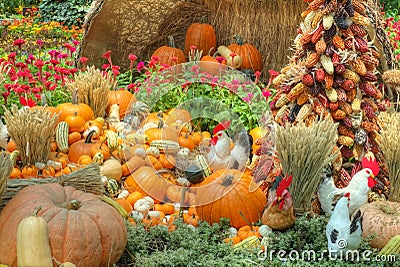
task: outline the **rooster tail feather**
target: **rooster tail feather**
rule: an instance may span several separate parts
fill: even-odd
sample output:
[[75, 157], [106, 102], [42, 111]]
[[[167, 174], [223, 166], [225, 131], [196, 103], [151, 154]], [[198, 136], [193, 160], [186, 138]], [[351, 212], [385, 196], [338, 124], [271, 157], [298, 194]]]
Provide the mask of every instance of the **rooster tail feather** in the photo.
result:
[[[350, 225], [350, 234], [351, 234], [357, 230], [358, 228], [358, 226], [360, 225], [361, 228], [362, 226], [362, 219], [361, 210], [358, 210], [355, 215], [354, 215]], [[361, 223], [358, 225], [358, 221], [359, 222]]]

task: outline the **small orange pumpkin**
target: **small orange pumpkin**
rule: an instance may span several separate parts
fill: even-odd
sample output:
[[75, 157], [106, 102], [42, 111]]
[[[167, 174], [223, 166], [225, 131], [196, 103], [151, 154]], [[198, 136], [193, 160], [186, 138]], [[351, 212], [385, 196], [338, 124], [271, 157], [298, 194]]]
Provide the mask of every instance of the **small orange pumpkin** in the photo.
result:
[[69, 133], [74, 132], [79, 132], [79, 133], [83, 132], [85, 124], [85, 121], [83, 117], [77, 115], [76, 111], [73, 115], [70, 115], [65, 118], [65, 123], [66, 121], [69, 127]]
[[[141, 199], [142, 197], [143, 199], [143, 195], [142, 193], [138, 191], [133, 191], [135, 192], [130, 193], [126, 199], [127, 199], [127, 200], [132, 206], [133, 207], [137, 200]], [[160, 204], [155, 204], [158, 205]]]
[[175, 47], [175, 42], [173, 36], [168, 36], [168, 46], [162, 46], [156, 49], [152, 55], [152, 57], [155, 56], [159, 57], [159, 61], [157, 61], [161, 64], [166, 64], [170, 66], [176, 65], [179, 64], [186, 62], [185, 56], [183, 51]]
[[157, 170], [162, 169], [163, 167], [162, 163], [158, 160], [158, 158], [153, 155], [147, 155], [145, 158], [145, 165], [148, 166], [152, 167]]
[[23, 175], [21, 171], [18, 167], [14, 167], [11, 172], [10, 175], [10, 177], [8, 178], [13, 179], [18, 179], [23, 178]]
[[259, 226], [252, 226], [246, 225], [241, 227], [240, 227], [237, 234], [240, 239], [243, 240], [251, 236], [254, 236], [261, 237], [261, 236], [258, 230], [259, 228]]
[[179, 144], [181, 147], [185, 147], [189, 149], [191, 151], [193, 151], [195, 147], [195, 143], [192, 138], [190, 134], [188, 132], [184, 132], [180, 134], [179, 139]]
[[124, 118], [128, 108], [130, 104], [136, 102], [136, 97], [130, 92], [126, 90], [120, 89], [122, 90], [115, 90], [109, 91], [108, 96], [108, 104], [106, 110], [107, 115], [109, 115], [111, 106], [114, 104], [118, 104], [119, 106], [119, 113], [121, 121]]
[[23, 178], [27, 178], [27, 179], [31, 178], [38, 177], [38, 169], [35, 165], [29, 164], [23, 167], [21, 171], [22, 173]]
[[163, 153], [160, 153], [159, 160], [163, 167], [163, 168], [172, 169], [174, 168], [176, 164], [176, 160], [174, 156], [170, 154], [167, 155]]
[[252, 45], [251, 44], [243, 43], [243, 39], [238, 36], [233, 37], [235, 38], [236, 42], [228, 46], [229, 49], [234, 53], [235, 53], [242, 58], [241, 70], [242, 69], [250, 69], [254, 71], [261, 71], [263, 68], [263, 61], [262, 56], [258, 49]]

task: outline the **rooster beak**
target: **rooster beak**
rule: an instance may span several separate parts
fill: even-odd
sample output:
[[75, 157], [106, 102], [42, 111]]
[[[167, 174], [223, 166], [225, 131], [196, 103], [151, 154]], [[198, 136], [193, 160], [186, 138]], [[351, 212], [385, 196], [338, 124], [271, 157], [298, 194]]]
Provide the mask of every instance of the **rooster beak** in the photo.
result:
[[283, 198], [282, 197], [278, 197], [277, 200], [279, 203]]

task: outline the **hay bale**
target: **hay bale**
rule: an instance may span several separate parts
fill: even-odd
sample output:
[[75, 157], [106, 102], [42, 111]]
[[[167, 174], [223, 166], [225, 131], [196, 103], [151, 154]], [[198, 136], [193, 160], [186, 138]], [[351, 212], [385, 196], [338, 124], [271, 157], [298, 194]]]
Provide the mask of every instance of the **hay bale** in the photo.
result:
[[173, 35], [178, 48], [184, 48], [184, 37], [187, 29], [191, 23], [204, 21], [213, 25], [216, 31], [218, 45], [227, 45], [233, 42], [233, 35], [240, 35], [245, 41], [252, 44], [258, 48], [263, 56], [264, 62], [264, 69], [279, 69], [287, 63], [287, 56], [298, 25], [301, 19], [300, 14], [307, 4], [300, 0], [290, 0], [286, 1], [274, 0], [203, 0], [181, 1], [164, 0], [160, 1], [120, 1], [117, 6], [112, 0], [98, 0], [94, 4], [85, 21], [86, 28], [79, 56], [89, 57], [89, 64], [99, 67], [106, 61], [100, 56], [108, 50], [112, 51], [113, 63], [126, 69], [129, 65], [128, 54], [132, 53], [137, 55], [139, 60], [147, 61], [153, 51], [158, 47], [166, 44], [168, 35]]

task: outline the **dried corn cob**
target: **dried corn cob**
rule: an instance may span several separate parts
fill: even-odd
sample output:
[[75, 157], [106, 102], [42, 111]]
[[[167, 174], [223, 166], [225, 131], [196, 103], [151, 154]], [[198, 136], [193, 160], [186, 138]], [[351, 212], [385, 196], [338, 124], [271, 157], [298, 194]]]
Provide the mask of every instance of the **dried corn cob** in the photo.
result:
[[311, 112], [312, 111], [311, 106], [310, 104], [304, 104], [300, 109], [296, 117], [295, 121], [299, 122], [304, 120]]
[[335, 89], [333, 88], [329, 89], [327, 89], [326, 92], [327, 98], [328, 98], [330, 102], [337, 102], [337, 93]]
[[325, 55], [321, 55], [320, 57], [320, 61], [325, 71], [329, 74], [333, 74], [334, 72], [334, 66], [332, 61], [331, 58]]
[[332, 38], [332, 42], [334, 46], [338, 49], [342, 49], [343, 50], [345, 49], [345, 45], [344, 41], [340, 36], [336, 35]]
[[300, 104], [300, 106], [305, 104], [309, 99], [309, 95], [308, 93], [304, 93], [304, 92], [300, 95], [299, 96], [296, 101], [299, 106]]
[[352, 102], [351, 107], [352, 107], [352, 111], [355, 113], [359, 113], [361, 110], [361, 100], [359, 98], [355, 98]]
[[370, 21], [368, 17], [364, 16], [356, 11], [354, 12], [354, 16], [351, 18], [354, 24], [355, 23], [363, 26], [367, 26], [370, 25]]
[[349, 147], [353, 145], [354, 143], [354, 139], [348, 136], [346, 136], [340, 135], [338, 138], [338, 144], [343, 145]]
[[307, 58], [305, 63], [305, 67], [310, 68], [311, 68], [317, 64], [320, 60], [320, 56], [321, 57], [318, 53], [311, 53]]
[[334, 17], [330, 14], [323, 16], [323, 26], [324, 30], [327, 30], [331, 28], [334, 22]]
[[347, 68], [343, 75], [344, 78], [351, 80], [354, 84], [358, 84], [360, 82], [360, 78], [358, 74], [348, 69]]

